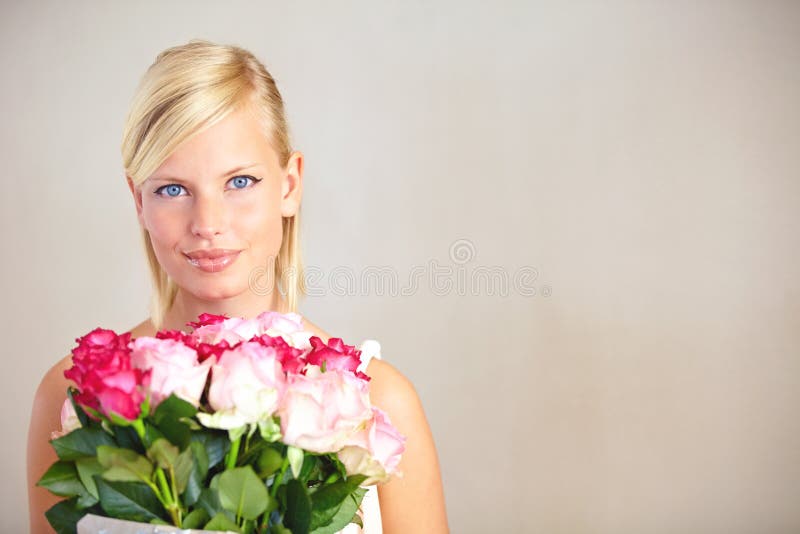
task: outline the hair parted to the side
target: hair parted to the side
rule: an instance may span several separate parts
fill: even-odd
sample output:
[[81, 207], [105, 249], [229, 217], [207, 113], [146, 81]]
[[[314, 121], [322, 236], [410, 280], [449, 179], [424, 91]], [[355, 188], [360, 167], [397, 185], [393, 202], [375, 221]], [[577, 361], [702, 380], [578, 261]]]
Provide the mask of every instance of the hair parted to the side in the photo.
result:
[[[200, 39], [194, 39], [185, 44], [163, 50], [144, 75], [135, 93], [125, 124], [121, 150], [125, 173], [137, 187], [152, 174], [180, 144], [226, 117], [229, 113], [242, 109], [253, 111], [261, 122], [265, 134], [278, 155], [281, 165], [285, 167], [292, 153], [283, 100], [274, 80], [263, 64], [249, 51], [234, 45], [223, 45]], [[300, 208], [293, 217], [284, 217], [281, 248], [274, 263], [274, 290], [282, 291], [289, 311], [296, 311], [300, 300], [306, 293], [299, 242]], [[150, 306], [151, 319], [156, 329], [161, 329], [165, 314], [173, 304], [178, 288], [158, 262], [147, 230], [142, 228], [143, 242], [154, 288]]]

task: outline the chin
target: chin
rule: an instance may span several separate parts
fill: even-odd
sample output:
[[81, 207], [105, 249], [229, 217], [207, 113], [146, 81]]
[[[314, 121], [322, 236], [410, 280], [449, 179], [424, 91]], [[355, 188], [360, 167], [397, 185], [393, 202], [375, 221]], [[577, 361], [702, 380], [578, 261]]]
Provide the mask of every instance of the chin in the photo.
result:
[[205, 282], [194, 286], [190, 285], [186, 288], [194, 295], [198, 298], [208, 300], [213, 300], [224, 299], [236, 296], [244, 292], [248, 288], [235, 283], [222, 281], [209, 280]]
[[230, 273], [218, 273], [206, 276], [194, 274], [187, 276], [182, 276], [180, 279], [174, 278], [176, 284], [185, 291], [199, 299], [208, 300], [216, 300], [234, 297], [246, 291], [248, 287], [246, 281], [242, 283], [241, 276], [237, 276], [232, 272]]

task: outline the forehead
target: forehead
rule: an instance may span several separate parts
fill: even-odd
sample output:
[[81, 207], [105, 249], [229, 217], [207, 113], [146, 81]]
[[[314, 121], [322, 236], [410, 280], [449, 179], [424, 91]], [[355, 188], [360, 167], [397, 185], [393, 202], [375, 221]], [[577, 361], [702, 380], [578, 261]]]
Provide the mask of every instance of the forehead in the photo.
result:
[[222, 120], [189, 138], [174, 151], [149, 178], [154, 179], [170, 178], [191, 179], [215, 178], [232, 169], [246, 165], [257, 165], [271, 169], [277, 167], [277, 154], [266, 137], [261, 122], [248, 111], [240, 110], [231, 113]]

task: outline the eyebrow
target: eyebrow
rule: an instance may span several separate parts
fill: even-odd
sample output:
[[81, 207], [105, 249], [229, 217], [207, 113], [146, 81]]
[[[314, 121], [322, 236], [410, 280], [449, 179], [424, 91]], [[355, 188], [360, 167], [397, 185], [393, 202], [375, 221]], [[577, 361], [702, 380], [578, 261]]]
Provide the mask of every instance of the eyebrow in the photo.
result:
[[[242, 165], [238, 166], [220, 175], [220, 177], [225, 177], [243, 170], [255, 167], [259, 165], [259, 163], [249, 163]], [[150, 177], [151, 181], [165, 181], [185, 183], [186, 180], [176, 177], [168, 176], [163, 177]]]

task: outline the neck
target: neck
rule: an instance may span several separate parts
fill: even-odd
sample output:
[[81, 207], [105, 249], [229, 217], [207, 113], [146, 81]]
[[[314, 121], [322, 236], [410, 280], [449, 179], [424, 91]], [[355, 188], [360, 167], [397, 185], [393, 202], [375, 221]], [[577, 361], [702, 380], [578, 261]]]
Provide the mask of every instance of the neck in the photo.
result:
[[161, 330], [180, 330], [188, 333], [191, 329], [186, 323], [197, 321], [199, 315], [203, 313], [233, 317], [252, 318], [266, 311], [276, 311], [286, 314], [289, 310], [285, 299], [278, 290], [274, 290], [262, 296], [248, 292], [229, 298], [208, 300], [199, 298], [179, 288], [172, 306], [165, 314]]

